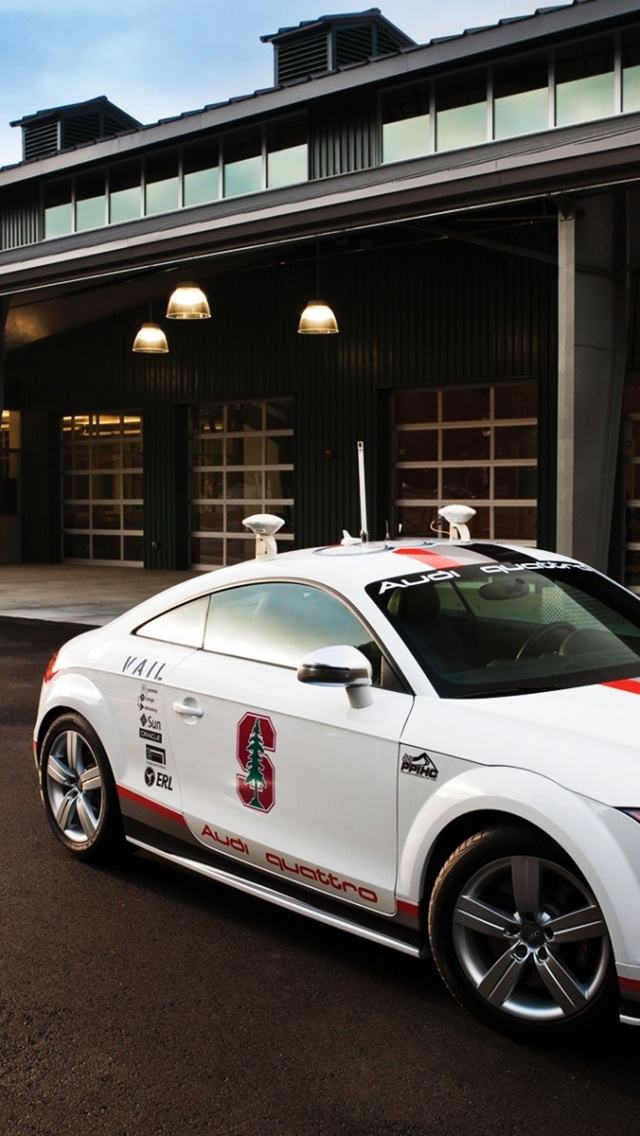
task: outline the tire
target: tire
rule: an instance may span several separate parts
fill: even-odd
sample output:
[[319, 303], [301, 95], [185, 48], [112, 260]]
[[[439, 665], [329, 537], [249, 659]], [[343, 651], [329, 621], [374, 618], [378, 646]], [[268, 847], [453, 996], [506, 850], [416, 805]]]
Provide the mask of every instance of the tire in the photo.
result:
[[468, 838], [445, 862], [435, 882], [429, 905], [429, 940], [435, 963], [448, 990], [465, 1008], [490, 1027], [517, 1038], [547, 1041], [613, 1023], [619, 1004], [612, 950], [604, 918], [590, 889], [574, 864], [549, 839], [521, 825], [495, 826]]
[[95, 731], [79, 714], [68, 713], [54, 721], [44, 737], [40, 758], [40, 782], [46, 814], [53, 831], [63, 846], [79, 860], [93, 862], [120, 859], [125, 849], [124, 833], [114, 780], [106, 753]]

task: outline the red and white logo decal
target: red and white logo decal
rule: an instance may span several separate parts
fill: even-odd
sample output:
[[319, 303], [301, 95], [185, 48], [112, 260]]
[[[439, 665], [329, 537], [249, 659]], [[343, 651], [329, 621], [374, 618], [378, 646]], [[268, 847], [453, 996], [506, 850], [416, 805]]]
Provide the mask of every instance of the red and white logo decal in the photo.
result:
[[275, 769], [268, 754], [275, 752], [276, 731], [270, 719], [247, 712], [237, 725], [237, 760], [243, 771], [237, 778], [237, 790], [242, 803], [247, 807], [266, 812], [271, 810], [275, 802]]

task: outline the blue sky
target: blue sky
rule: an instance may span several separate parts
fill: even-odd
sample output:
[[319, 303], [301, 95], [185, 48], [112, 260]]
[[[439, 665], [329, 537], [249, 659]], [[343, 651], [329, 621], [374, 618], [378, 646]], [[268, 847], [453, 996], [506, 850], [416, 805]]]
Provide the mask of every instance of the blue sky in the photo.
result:
[[260, 43], [260, 36], [327, 13], [361, 11], [376, 5], [386, 17], [419, 43], [512, 16], [532, 14], [545, 0], [364, 0], [359, 3], [325, 0], [176, 0], [0, 0], [0, 167], [21, 160], [21, 131], [8, 123], [34, 111], [104, 95], [138, 120], [149, 123], [273, 85], [273, 47]]

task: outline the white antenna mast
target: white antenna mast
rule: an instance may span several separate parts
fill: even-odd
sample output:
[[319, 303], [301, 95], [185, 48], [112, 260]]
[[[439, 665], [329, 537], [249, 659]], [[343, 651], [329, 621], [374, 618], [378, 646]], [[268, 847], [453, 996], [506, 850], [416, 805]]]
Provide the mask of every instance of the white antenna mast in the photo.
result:
[[359, 480], [360, 504], [361, 528], [360, 538], [363, 543], [368, 542], [368, 527], [366, 497], [365, 471], [364, 466], [364, 444], [361, 440], [357, 442]]

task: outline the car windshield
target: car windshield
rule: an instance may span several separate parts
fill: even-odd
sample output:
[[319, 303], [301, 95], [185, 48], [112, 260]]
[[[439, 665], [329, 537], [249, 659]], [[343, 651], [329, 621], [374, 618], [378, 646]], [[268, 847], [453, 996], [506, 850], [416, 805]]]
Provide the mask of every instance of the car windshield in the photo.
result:
[[476, 697], [515, 694], [570, 687], [640, 676], [640, 599], [588, 567], [562, 561], [524, 562], [515, 555], [512, 561], [461, 566], [448, 571], [415, 573], [370, 584], [367, 590], [419, 662], [439, 694], [445, 697]]

